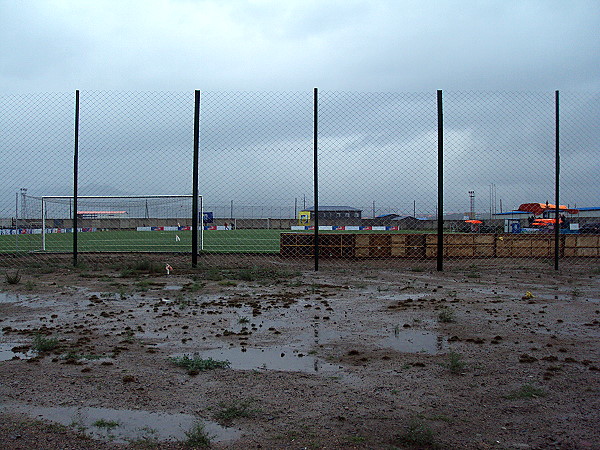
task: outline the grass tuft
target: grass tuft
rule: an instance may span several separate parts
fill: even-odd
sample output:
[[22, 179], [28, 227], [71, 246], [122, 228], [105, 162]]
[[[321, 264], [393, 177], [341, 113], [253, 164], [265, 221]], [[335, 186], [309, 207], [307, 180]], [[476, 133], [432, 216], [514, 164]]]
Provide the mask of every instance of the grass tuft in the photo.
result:
[[215, 419], [221, 422], [227, 423], [232, 421], [235, 419], [245, 417], [253, 417], [260, 411], [257, 409], [252, 407], [254, 400], [250, 399], [251, 400], [244, 400], [227, 403], [219, 403], [220, 410], [213, 415]]
[[449, 323], [454, 322], [455, 318], [455, 313], [453, 309], [444, 306], [438, 315], [438, 321], [442, 323]]
[[506, 399], [514, 400], [521, 399], [531, 399], [535, 398], [544, 397], [548, 394], [542, 389], [529, 384], [525, 384], [515, 391], [505, 396]]
[[13, 285], [19, 284], [21, 280], [21, 275], [19, 270], [16, 270], [18, 271], [12, 273], [8, 272], [5, 272], [5, 279], [6, 283]]
[[434, 434], [429, 425], [419, 418], [414, 417], [409, 420], [406, 431], [398, 437], [398, 441], [402, 444], [412, 446], [434, 446]]
[[456, 374], [461, 372], [466, 366], [466, 362], [462, 360], [462, 355], [451, 351], [448, 355], [448, 361], [447, 366], [450, 371], [451, 372]]
[[35, 351], [39, 353], [47, 352], [51, 351], [55, 349], [59, 346], [59, 340], [56, 338], [48, 338], [38, 333], [34, 336], [31, 348]]
[[187, 369], [190, 375], [194, 375], [202, 371], [211, 370], [219, 368], [227, 368], [230, 366], [230, 362], [226, 360], [222, 361], [210, 358], [204, 359], [200, 357], [196, 356], [190, 358], [187, 354], [180, 357], [172, 357], [168, 359], [177, 366]]
[[119, 422], [115, 421], [109, 421], [102, 419], [98, 419], [100, 420], [95, 421], [92, 425], [99, 428], [103, 428], [109, 430], [110, 430], [119, 426], [120, 424]]
[[196, 422], [191, 429], [185, 432], [186, 438], [185, 444], [189, 446], [196, 447], [210, 447], [212, 438], [205, 429], [205, 425], [201, 422]]

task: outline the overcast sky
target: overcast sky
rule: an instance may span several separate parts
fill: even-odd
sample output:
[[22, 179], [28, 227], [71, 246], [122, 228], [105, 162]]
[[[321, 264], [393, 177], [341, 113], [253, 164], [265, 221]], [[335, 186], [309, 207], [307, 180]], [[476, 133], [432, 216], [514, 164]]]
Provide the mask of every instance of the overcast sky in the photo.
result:
[[0, 0], [0, 93], [88, 90], [280, 90], [285, 91], [310, 89], [411, 92], [436, 89], [493, 91], [600, 90], [600, 3], [596, 0], [499, 0], [495, 1], [389, 0]]
[[15, 192], [26, 186], [32, 195], [64, 195], [72, 193], [73, 91], [82, 90], [80, 141], [80, 195], [190, 194], [193, 89], [203, 90], [200, 189], [207, 203], [229, 210], [230, 204], [292, 208], [299, 199], [312, 206], [312, 87], [320, 88], [320, 204], [348, 205], [370, 210], [374, 201], [379, 213], [434, 213], [436, 206], [436, 128], [435, 89], [445, 90], [445, 198], [448, 211], [468, 211], [470, 190], [477, 191], [477, 210], [490, 211], [489, 193], [493, 184], [506, 210], [523, 203], [553, 200], [554, 166], [554, 89], [562, 90], [562, 191], [565, 204], [600, 206], [600, 109], [600, 1], [540, 1], [263, 0], [0, 0], [0, 95], [6, 99], [1, 112], [0, 165], [6, 175], [0, 186], [0, 216], [13, 213]]

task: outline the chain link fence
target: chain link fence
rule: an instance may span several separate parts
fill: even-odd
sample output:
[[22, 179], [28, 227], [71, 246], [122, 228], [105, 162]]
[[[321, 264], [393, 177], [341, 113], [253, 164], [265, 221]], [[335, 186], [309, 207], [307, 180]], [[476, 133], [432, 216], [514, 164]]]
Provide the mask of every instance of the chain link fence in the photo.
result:
[[[81, 92], [76, 103], [74, 94], [40, 94], [2, 96], [0, 149], [4, 175], [0, 190], [0, 252], [4, 266], [46, 261], [100, 262], [106, 260], [129, 261], [149, 257], [165, 262], [178, 257], [187, 266], [198, 254], [201, 262], [269, 262], [285, 260], [297, 265], [324, 260], [364, 265], [369, 261], [409, 267], [480, 265], [486, 263], [499, 267], [514, 262], [519, 265], [564, 263], [596, 264], [600, 255], [600, 157], [600, 93], [447, 93], [396, 93], [315, 92], [256, 93], [252, 92], [202, 92], [196, 106], [194, 93]], [[199, 205], [198, 230], [194, 231], [194, 201]], [[198, 196], [192, 196], [197, 178]]]

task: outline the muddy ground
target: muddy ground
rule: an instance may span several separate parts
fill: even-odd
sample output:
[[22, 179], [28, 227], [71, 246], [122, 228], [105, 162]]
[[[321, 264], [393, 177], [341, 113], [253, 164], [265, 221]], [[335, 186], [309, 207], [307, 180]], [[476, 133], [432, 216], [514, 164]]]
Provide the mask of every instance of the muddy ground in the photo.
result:
[[[550, 267], [484, 267], [479, 263], [439, 272], [418, 266], [399, 268], [325, 264], [319, 272], [281, 264], [260, 268], [207, 266], [197, 269], [176, 268], [168, 277], [162, 267], [98, 268], [26, 270], [17, 284], [10, 284], [4, 274], [0, 280], [0, 448], [31, 448], [183, 448], [191, 430], [200, 420], [214, 448], [326, 448], [575, 449], [600, 449], [600, 264], [592, 260], [554, 272]], [[187, 368], [174, 364], [185, 356], [223, 362], [224, 368]]]

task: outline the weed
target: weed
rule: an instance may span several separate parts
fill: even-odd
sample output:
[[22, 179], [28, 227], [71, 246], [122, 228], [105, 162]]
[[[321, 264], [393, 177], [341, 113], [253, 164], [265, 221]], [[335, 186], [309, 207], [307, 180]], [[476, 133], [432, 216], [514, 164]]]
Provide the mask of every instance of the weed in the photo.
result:
[[74, 429], [81, 433], [85, 433], [87, 429], [83, 418], [80, 410], [78, 410], [75, 414], [69, 426]]
[[422, 420], [416, 417], [412, 417], [409, 421], [406, 431], [398, 437], [398, 441], [403, 444], [413, 446], [433, 446], [434, 442], [434, 435], [429, 425]]
[[296, 277], [300, 275], [300, 272], [294, 271], [289, 271], [270, 268], [256, 267], [244, 267], [246, 268], [222, 269], [212, 268], [208, 269], [205, 275], [206, 279], [214, 281], [232, 280], [245, 281], [256, 281], [265, 284], [271, 284], [281, 279], [288, 279]]
[[132, 343], [134, 342], [135, 332], [132, 330], [127, 330], [123, 333], [122, 333], [125, 337], [122, 342], [127, 343]]
[[56, 338], [47, 338], [42, 335], [38, 333], [34, 336], [31, 348], [35, 351], [39, 353], [47, 352], [56, 349], [59, 345], [59, 340]]
[[135, 277], [136, 273], [133, 269], [129, 268], [125, 268], [120, 271], [120, 276], [123, 278]]
[[140, 291], [141, 292], [147, 292], [150, 288], [151, 282], [147, 280], [141, 280], [136, 283], [136, 290]]
[[100, 420], [95, 421], [92, 425], [99, 428], [103, 428], [109, 430], [110, 430], [119, 426], [120, 424], [119, 422], [115, 421], [109, 421], [102, 419], [98, 419]]
[[79, 277], [82, 278], [90, 279], [91, 278], [97, 278], [97, 275], [86, 272], [83, 272], [79, 274]]
[[574, 288], [571, 293], [571, 296], [574, 298], [576, 298], [580, 296], [581, 295], [581, 291], [579, 289], [575, 288]]
[[200, 290], [205, 287], [205, 283], [194, 281], [183, 286], [183, 290], [191, 292], [196, 292]]
[[179, 293], [174, 301], [174, 303], [180, 308], [178, 309], [183, 310], [191, 306], [192, 306], [196, 305], [197, 301], [195, 299], [191, 299], [184, 296], [184, 294], [180, 293], [180, 295]]
[[525, 384], [515, 391], [510, 394], [505, 396], [506, 399], [514, 400], [519, 399], [529, 399], [547, 396], [544, 390], [536, 387], [530, 384]]
[[134, 448], [141, 449], [145, 449], [158, 448], [159, 444], [157, 436], [157, 430], [149, 427], [145, 426], [138, 429], [140, 433], [136, 439], [130, 439], [129, 444]]
[[238, 321], [239, 324], [245, 324], [250, 322], [250, 319], [247, 317], [240, 317]]
[[250, 268], [244, 268], [238, 269], [229, 274], [229, 278], [245, 281], [254, 281], [271, 282], [275, 280], [283, 278], [287, 279], [299, 276], [299, 272], [288, 271], [269, 268], [252, 267]]
[[448, 355], [448, 361], [447, 366], [451, 373], [460, 373], [466, 366], [466, 362], [462, 361], [462, 356], [459, 354], [451, 351]]
[[79, 360], [85, 359], [86, 360], [97, 360], [102, 358], [104, 357], [100, 355], [96, 355], [88, 354], [87, 355], [78, 353], [73, 350], [72, 350], [68, 352], [62, 357], [62, 358], [69, 362], [75, 362]]
[[220, 422], [230, 422], [237, 418], [246, 417], [254, 417], [259, 410], [251, 407], [255, 400], [243, 400], [241, 401], [236, 401], [228, 403], [220, 403], [218, 407], [222, 408], [213, 416]]
[[187, 354], [181, 357], [172, 357], [168, 359], [177, 366], [187, 369], [190, 375], [194, 375], [201, 371], [210, 370], [220, 368], [226, 368], [230, 366], [230, 362], [226, 360], [223, 361], [210, 358], [204, 359], [194, 355], [191, 359]]
[[365, 442], [366, 440], [366, 438], [362, 436], [356, 435], [352, 435], [354, 436], [350, 436], [346, 439], [351, 443], [356, 443], [356, 444]]
[[235, 281], [229, 280], [222, 280], [218, 282], [218, 285], [222, 286], [226, 286], [233, 287], [237, 286], [237, 284]]
[[162, 265], [156, 262], [143, 259], [133, 263], [133, 264], [126, 267], [121, 270], [120, 274], [122, 278], [132, 277], [136, 276], [142, 273], [149, 274], [162, 274], [164, 271]]
[[19, 270], [16, 270], [18, 271], [12, 273], [8, 272], [5, 272], [5, 279], [6, 283], [13, 285], [19, 284], [21, 280], [21, 275]]
[[201, 422], [196, 422], [191, 429], [185, 432], [186, 438], [185, 443], [190, 446], [201, 447], [210, 447], [212, 438], [205, 429], [205, 425]]
[[422, 267], [418, 266], [414, 267], [412, 267], [411, 270], [413, 272], [423, 272], [426, 270]]
[[81, 358], [79, 354], [78, 354], [74, 351], [69, 351], [63, 358], [68, 362], [73, 363], [77, 361]]
[[34, 289], [36, 285], [35, 284], [35, 283], [29, 280], [25, 283], [25, 289], [30, 291]]
[[136, 261], [133, 266], [133, 269], [138, 272], [146, 272], [150, 274], [154, 274], [163, 273], [163, 269], [162, 265], [156, 262], [143, 259], [144, 260]]
[[442, 323], [449, 323], [454, 322], [455, 318], [455, 312], [451, 308], [445, 307], [444, 306], [438, 315], [438, 321]]
[[215, 268], [211, 268], [207, 271], [206, 275], [206, 279], [208, 280], [215, 281], [220, 281], [224, 279], [223, 275], [219, 269]]

